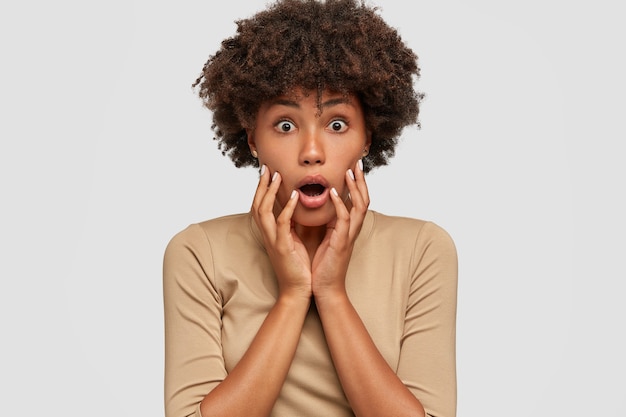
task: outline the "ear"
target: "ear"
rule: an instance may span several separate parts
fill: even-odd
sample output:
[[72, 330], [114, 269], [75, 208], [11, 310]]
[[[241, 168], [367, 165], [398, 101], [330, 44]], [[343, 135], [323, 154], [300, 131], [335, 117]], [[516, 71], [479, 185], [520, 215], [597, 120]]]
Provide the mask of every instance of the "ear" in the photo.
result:
[[364, 147], [364, 155], [370, 154], [369, 153], [369, 152], [371, 144], [371, 140], [372, 134], [370, 130], [368, 130], [366, 134], [366, 139]]
[[246, 131], [247, 141], [250, 150], [252, 154], [256, 153], [256, 146], [254, 138], [254, 133], [253, 129], [247, 128], [244, 130]]

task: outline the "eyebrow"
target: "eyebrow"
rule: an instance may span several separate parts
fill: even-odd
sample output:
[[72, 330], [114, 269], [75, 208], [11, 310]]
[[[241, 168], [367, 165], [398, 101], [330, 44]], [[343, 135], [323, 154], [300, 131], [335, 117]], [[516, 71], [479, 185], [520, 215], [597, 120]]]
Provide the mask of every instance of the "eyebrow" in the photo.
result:
[[347, 98], [343, 97], [339, 97], [341, 98], [337, 98], [331, 99], [325, 102], [321, 103], [322, 108], [330, 107], [341, 104], [346, 104], [352, 106], [354, 106], [353, 105], [352, 101]]
[[[340, 97], [338, 98], [334, 98], [321, 103], [321, 108], [326, 108], [341, 104], [354, 105], [348, 98]], [[283, 105], [288, 107], [297, 108], [301, 108], [298, 102], [293, 100], [278, 98], [270, 102], [271, 105]]]

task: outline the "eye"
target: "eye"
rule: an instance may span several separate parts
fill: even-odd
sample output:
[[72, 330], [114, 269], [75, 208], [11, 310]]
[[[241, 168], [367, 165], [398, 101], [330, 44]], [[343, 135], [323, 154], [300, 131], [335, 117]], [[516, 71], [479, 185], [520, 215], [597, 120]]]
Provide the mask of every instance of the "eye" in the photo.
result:
[[347, 129], [348, 125], [345, 121], [341, 120], [332, 120], [328, 126], [328, 127], [331, 131], [339, 133], [343, 132]]
[[276, 129], [281, 132], [287, 133], [292, 131], [295, 127], [293, 123], [284, 119], [276, 124]]

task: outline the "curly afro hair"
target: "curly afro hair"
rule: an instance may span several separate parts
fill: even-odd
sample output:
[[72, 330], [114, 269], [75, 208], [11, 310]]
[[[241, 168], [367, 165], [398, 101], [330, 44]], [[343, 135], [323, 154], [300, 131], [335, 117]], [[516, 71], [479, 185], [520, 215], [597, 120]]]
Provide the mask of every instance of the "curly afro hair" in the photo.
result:
[[287, 93], [296, 88], [318, 92], [318, 100], [324, 90], [356, 95], [362, 104], [367, 127], [372, 134], [370, 152], [363, 160], [365, 172], [388, 163], [388, 159], [393, 156], [402, 129], [411, 124], [418, 124], [419, 105], [424, 95], [414, 90], [414, 83], [419, 76], [416, 54], [404, 44], [399, 34], [380, 17], [377, 8], [369, 7], [359, 0], [278, 0], [266, 9], [247, 19], [237, 21], [237, 34], [223, 41], [219, 50], [205, 62], [202, 73], [193, 84], [204, 104], [213, 114], [212, 128], [222, 153], [229, 156], [237, 167], [250, 166], [258, 167], [258, 162], [250, 153], [245, 129], [254, 127], [257, 112], [262, 102]]

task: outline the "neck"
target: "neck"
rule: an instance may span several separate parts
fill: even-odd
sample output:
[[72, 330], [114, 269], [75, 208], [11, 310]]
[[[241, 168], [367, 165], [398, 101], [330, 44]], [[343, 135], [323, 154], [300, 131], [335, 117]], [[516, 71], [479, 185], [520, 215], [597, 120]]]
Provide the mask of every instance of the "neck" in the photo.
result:
[[327, 230], [326, 225], [318, 226], [310, 227], [312, 226], [304, 226], [297, 224], [293, 227], [296, 233], [306, 248], [309, 255], [310, 260], [312, 261], [317, 249], [320, 245], [326, 234]]

